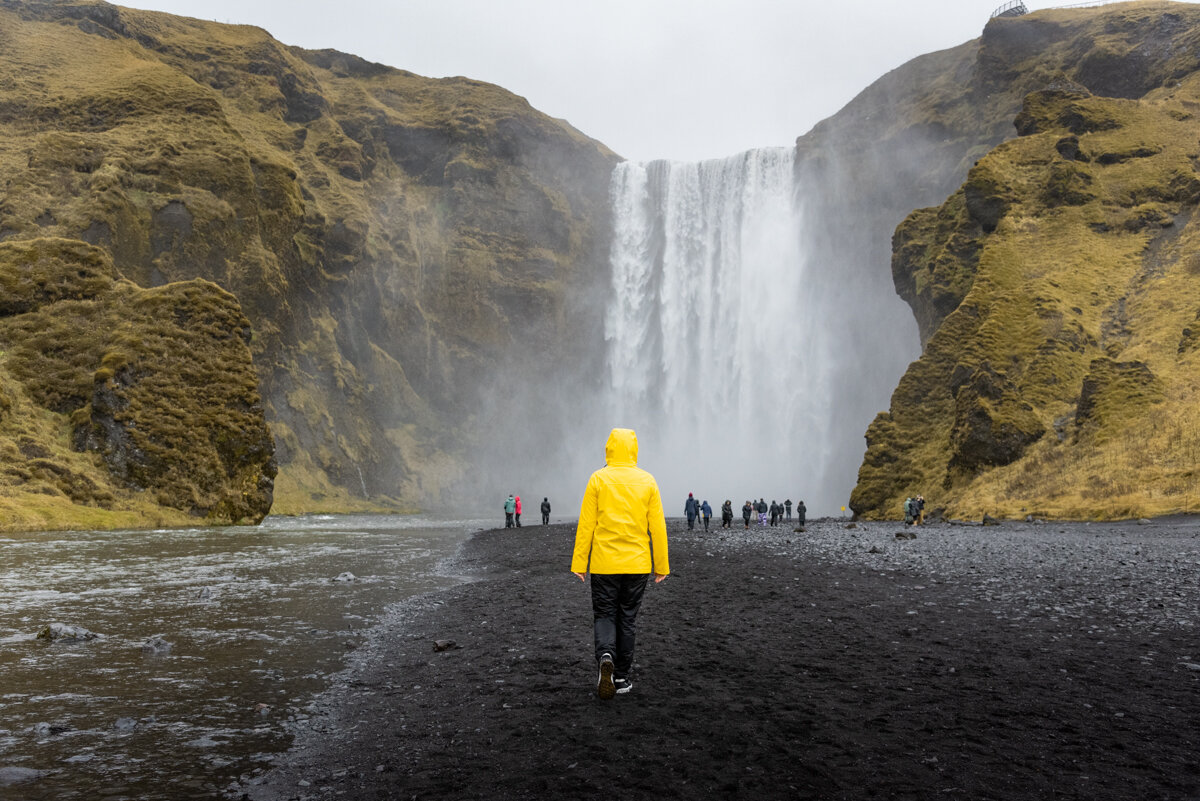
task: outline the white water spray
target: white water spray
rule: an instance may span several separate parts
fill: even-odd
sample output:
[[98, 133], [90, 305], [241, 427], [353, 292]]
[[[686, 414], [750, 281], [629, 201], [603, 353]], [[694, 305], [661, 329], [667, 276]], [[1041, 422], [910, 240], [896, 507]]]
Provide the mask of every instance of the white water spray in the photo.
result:
[[745, 499], [805, 500], [812, 512], [833, 513], [846, 500], [833, 496], [822, 480], [833, 416], [831, 382], [834, 363], [826, 322], [835, 312], [822, 285], [837, 279], [828, 265], [811, 265], [806, 257], [803, 209], [794, 186], [794, 151], [787, 147], [752, 151], [723, 160], [688, 163], [619, 164], [612, 185], [614, 238], [611, 255], [612, 293], [605, 322], [610, 390], [604, 412], [614, 425], [638, 429], [642, 464], [658, 477], [668, 515], [679, 515], [688, 492], [709, 500], [717, 514], [724, 499], [733, 500], [736, 513]]

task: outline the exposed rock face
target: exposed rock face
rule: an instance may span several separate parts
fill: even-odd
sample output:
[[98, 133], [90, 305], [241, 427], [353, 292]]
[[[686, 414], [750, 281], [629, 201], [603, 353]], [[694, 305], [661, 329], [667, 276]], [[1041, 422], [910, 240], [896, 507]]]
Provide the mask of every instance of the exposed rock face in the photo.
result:
[[996, 147], [969, 170], [964, 185], [938, 207], [915, 211], [896, 229], [893, 272], [897, 288], [916, 314], [925, 348], [897, 386], [889, 411], [878, 416], [867, 432], [868, 448], [850, 504], [856, 513], [871, 517], [895, 517], [905, 496], [922, 492], [950, 515], [976, 518], [985, 511], [1013, 516], [1137, 516], [1185, 509], [1197, 482], [1187, 456], [1200, 434], [1189, 422], [1196, 399], [1190, 378], [1197, 303], [1194, 297], [1195, 252], [1200, 240], [1193, 214], [1200, 196], [1194, 111], [1200, 92], [1200, 59], [1195, 48], [1200, 12], [1181, 4], [1142, 4], [1092, 10], [1043, 12], [987, 25], [978, 64], [994, 88], [1020, 76], [1059, 75], [1028, 95], [1014, 125], [1022, 137]]
[[998, 374], [986, 362], [978, 367], [954, 391], [955, 376], [950, 377], [955, 399], [954, 418], [949, 440], [952, 452], [949, 462], [947, 484], [952, 484], [954, 475], [965, 476], [968, 480], [987, 468], [1010, 464], [1018, 459], [1029, 445], [1038, 440], [1046, 430], [1031, 406], [1021, 398], [1015, 386], [1004, 376]]
[[[0, 0], [0, 241], [52, 236], [89, 242], [108, 254], [119, 275], [147, 289], [202, 277], [236, 296], [254, 331], [250, 341], [283, 470], [275, 497], [287, 512], [353, 497], [395, 503], [433, 502], [462, 478], [465, 454], [509, 407], [486, 404], [521, 382], [588, 371], [580, 352], [599, 332], [599, 306], [584, 301], [592, 286], [603, 285], [608, 179], [615, 156], [565, 123], [536, 112], [522, 99], [493, 86], [465, 79], [430, 80], [334, 51], [311, 52], [283, 46], [261, 30], [125, 9], [85, 0], [30, 3]], [[112, 377], [74, 402], [92, 404], [92, 439], [131, 485], [145, 483], [144, 471], [165, 465], [127, 445], [109, 419], [145, 379], [115, 369]], [[232, 453], [247, 449], [241, 440], [220, 445]]]
[[75, 504], [109, 510], [127, 508], [131, 490], [151, 496], [154, 503], [214, 522], [259, 522], [270, 509], [275, 470], [273, 441], [266, 425], [248, 343], [251, 328], [232, 295], [199, 278], [146, 290], [116, 278], [115, 268], [104, 250], [73, 240], [43, 238], [0, 243], [0, 283], [5, 289], [5, 314], [0, 317], [0, 341], [12, 387], [43, 410], [70, 417], [76, 450], [99, 452], [108, 468], [107, 472], [85, 462], [72, 464], [59, 443], [28, 422], [29, 411], [0, 428], [0, 440], [14, 444], [2, 482], [7, 493], [59, 493]]
[[[839, 493], [854, 483], [862, 449], [861, 427], [873, 418], [940, 323], [958, 305], [972, 281], [978, 238], [973, 230], [998, 225], [1013, 203], [1006, 184], [975, 165], [994, 147], [1016, 135], [1013, 123], [1029, 93], [1044, 90], [1077, 96], [1081, 102], [1054, 108], [1056, 130], [1078, 139], [1108, 123], [1100, 108], [1085, 105], [1089, 95], [1135, 99], [1150, 88], [1167, 86], [1194, 71], [1197, 58], [1195, 7], [1181, 3], [1040, 11], [1024, 17], [990, 21], [978, 39], [950, 49], [921, 56], [880, 78], [832, 117], [798, 139], [797, 180], [807, 208], [804, 244], [812, 263], [837, 273], [838, 278], [818, 301], [848, 310], [843, 326], [827, 331], [838, 352], [841, 374], [821, 390], [832, 394], [843, 419], [854, 420], [823, 466]], [[1090, 193], [1084, 173], [1061, 163], [1057, 177], [1046, 176], [1045, 192], [1081, 199]], [[956, 236], [933, 238], [910, 226], [896, 229], [914, 209], [924, 207], [958, 230]], [[879, 267], [891, 261], [893, 231], [899, 265], [893, 262], [895, 290], [911, 310], [880, 280]], [[946, 215], [939, 207], [960, 188], [959, 204], [970, 203], [970, 215]], [[798, 310], [816, 300], [806, 297], [797, 300]], [[913, 252], [928, 251], [915, 266]]]

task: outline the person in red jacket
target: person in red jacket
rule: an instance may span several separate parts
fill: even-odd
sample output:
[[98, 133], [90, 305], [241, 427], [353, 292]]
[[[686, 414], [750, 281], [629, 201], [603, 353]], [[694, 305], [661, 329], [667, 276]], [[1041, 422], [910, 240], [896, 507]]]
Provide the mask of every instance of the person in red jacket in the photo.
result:
[[521, 501], [520, 496], [515, 496], [515, 523], [516, 527], [521, 527], [520, 518], [522, 509], [522, 505]]
[[669, 574], [667, 534], [660, 493], [653, 475], [637, 467], [638, 442], [634, 430], [613, 428], [606, 445], [606, 466], [594, 472], [587, 483], [578, 522], [571, 571], [583, 582], [590, 570], [595, 654], [599, 670], [596, 690], [601, 699], [611, 699], [616, 694], [630, 691], [637, 614], [651, 572], [657, 584]]

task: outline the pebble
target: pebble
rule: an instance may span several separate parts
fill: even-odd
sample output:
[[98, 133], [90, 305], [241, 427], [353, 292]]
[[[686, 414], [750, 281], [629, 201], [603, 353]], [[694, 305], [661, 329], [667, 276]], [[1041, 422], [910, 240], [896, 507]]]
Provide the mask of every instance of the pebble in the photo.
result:
[[809, 521], [807, 537], [786, 542], [782, 531], [758, 528], [710, 535], [671, 531], [672, 536], [699, 536], [715, 555], [741, 548], [769, 548], [780, 558], [858, 566], [883, 576], [904, 574], [926, 585], [935, 583], [959, 586], [969, 593], [970, 603], [988, 606], [1008, 625], [1017, 625], [1031, 618], [1088, 622], [1084, 629], [1099, 640], [1133, 627], [1143, 632], [1193, 630], [1200, 625], [1200, 587], [1194, 578], [1200, 569], [1200, 538], [1195, 537], [1200, 521], [1154, 521], [1152, 528], [1138, 528], [1136, 520], [1118, 523], [1056, 523], [1053, 527], [1011, 520], [990, 528], [934, 523], [919, 527], [920, 539], [901, 544], [895, 540], [895, 522], [858, 522], [852, 533], [843, 518]]

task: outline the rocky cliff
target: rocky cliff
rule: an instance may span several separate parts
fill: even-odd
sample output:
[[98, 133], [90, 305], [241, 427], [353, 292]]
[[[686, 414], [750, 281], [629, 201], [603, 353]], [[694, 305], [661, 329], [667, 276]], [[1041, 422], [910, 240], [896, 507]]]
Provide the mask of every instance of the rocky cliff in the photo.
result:
[[146, 290], [120, 278], [107, 252], [79, 241], [43, 237], [0, 243], [0, 445], [4, 466], [0, 476], [0, 501], [6, 528], [75, 525], [98, 527], [215, 522], [259, 522], [271, 508], [274, 444], [266, 424], [249, 348], [250, 325], [234, 297], [206, 280], [193, 279]]
[[1195, 114], [1200, 107], [1200, 10], [1188, 4], [1126, 3], [1095, 9], [1054, 11], [989, 22], [977, 52], [973, 75], [962, 84], [980, 100], [1025, 91], [1022, 109], [1010, 115], [1018, 137], [991, 150], [971, 166], [960, 188], [940, 205], [913, 212], [895, 232], [892, 264], [897, 291], [913, 306], [924, 350], [900, 381], [887, 412], [879, 414], [867, 432], [868, 448], [850, 504], [857, 514], [895, 518], [905, 496], [921, 492], [948, 515], [1133, 516], [1189, 510], [1195, 505], [1194, 458], [1200, 431], [1195, 425], [1194, 336], [1200, 303], [1195, 276], [1199, 235], [1192, 220], [1200, 194], [1200, 151]]
[[[467, 453], [521, 399], [517, 387], [583, 361], [582, 348], [599, 330], [599, 311], [584, 299], [603, 273], [609, 172], [617, 158], [602, 146], [497, 87], [465, 79], [431, 80], [332, 51], [311, 52], [285, 46], [261, 30], [130, 10], [88, 0], [0, 1], [0, 242], [16, 247], [50, 238], [93, 246], [128, 302], [142, 290], [183, 298], [200, 286], [239, 305], [251, 324], [249, 342], [281, 470], [275, 486], [276, 510], [427, 504], [460, 483]], [[74, 444], [105, 453], [112, 473], [171, 471], [167, 462], [139, 466], [120, 455], [107, 410], [134, 387], [124, 366], [111, 361], [87, 367], [112, 372], [99, 395], [30, 393], [28, 401], [57, 415], [91, 415]], [[218, 503], [196, 488], [196, 509]], [[189, 453], [193, 443], [173, 440], [167, 448]], [[43, 354], [28, 359], [52, 358], [54, 343], [42, 340]]]

